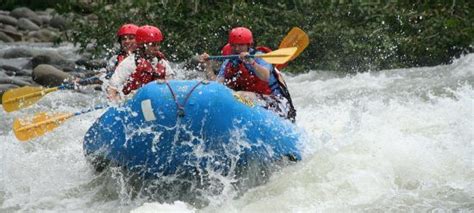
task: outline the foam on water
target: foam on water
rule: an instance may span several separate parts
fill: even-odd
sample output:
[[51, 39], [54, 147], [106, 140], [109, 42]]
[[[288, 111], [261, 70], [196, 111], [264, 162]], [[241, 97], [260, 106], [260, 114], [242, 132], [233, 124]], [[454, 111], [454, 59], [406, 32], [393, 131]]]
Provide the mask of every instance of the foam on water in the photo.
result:
[[105, 174], [96, 175], [86, 161], [82, 149], [82, 139], [88, 128], [103, 111], [101, 110], [71, 118], [56, 130], [44, 136], [25, 143], [18, 142], [10, 129], [14, 118], [28, 116], [40, 111], [59, 112], [73, 112], [102, 103], [104, 99], [100, 93], [84, 94], [68, 91], [61, 91], [49, 94], [37, 104], [25, 110], [8, 114], [0, 109], [0, 211], [93, 211], [148, 212], [160, 210], [166, 212], [304, 212], [327, 211], [462, 211], [466, 212], [474, 210], [474, 151], [473, 147], [474, 119], [474, 53], [457, 60], [453, 64], [433, 67], [390, 70], [345, 76], [338, 76], [332, 72], [314, 71], [287, 78], [298, 111], [297, 124], [307, 132], [304, 160], [296, 165], [285, 168], [273, 176], [267, 184], [254, 188], [237, 198], [223, 195], [220, 201], [198, 210], [188, 204], [178, 201], [172, 204], [151, 202], [143, 198], [131, 198], [130, 193], [124, 185], [120, 171], [112, 170]]

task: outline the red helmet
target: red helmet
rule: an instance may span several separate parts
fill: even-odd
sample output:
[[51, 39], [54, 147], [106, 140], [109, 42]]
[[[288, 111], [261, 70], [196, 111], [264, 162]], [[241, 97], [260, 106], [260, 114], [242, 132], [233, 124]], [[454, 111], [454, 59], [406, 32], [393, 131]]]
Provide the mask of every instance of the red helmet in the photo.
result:
[[163, 36], [159, 28], [152, 26], [146, 25], [144, 26], [139, 27], [136, 33], [136, 37], [135, 39], [138, 44], [149, 43], [155, 42], [159, 42], [163, 41]]
[[232, 29], [229, 34], [228, 42], [231, 44], [252, 44], [253, 42], [253, 37], [252, 33], [248, 28], [242, 27], [238, 27], [233, 29]]
[[232, 53], [232, 48], [230, 44], [228, 42], [221, 50], [221, 54], [224, 55], [231, 55]]
[[136, 25], [132, 24], [125, 24], [121, 26], [117, 32], [117, 35], [118, 37], [126, 35], [136, 35], [137, 29], [140, 28]]

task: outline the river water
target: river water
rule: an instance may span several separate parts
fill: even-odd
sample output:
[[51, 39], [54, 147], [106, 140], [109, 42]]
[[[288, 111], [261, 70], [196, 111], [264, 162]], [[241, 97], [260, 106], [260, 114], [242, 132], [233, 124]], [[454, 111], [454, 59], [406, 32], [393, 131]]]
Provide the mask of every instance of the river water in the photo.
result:
[[[313, 71], [286, 78], [298, 112], [297, 125], [306, 132], [303, 161], [285, 168], [274, 174], [266, 184], [249, 190], [241, 196], [235, 197], [231, 194], [224, 194], [205, 208], [197, 209], [190, 205], [179, 201], [169, 204], [150, 201], [143, 198], [133, 198], [118, 170], [96, 175], [86, 161], [82, 149], [83, 136], [90, 126], [104, 111], [100, 110], [72, 118], [50, 133], [28, 142], [22, 143], [15, 138], [11, 129], [14, 118], [28, 117], [36, 112], [75, 112], [104, 102], [105, 98], [100, 92], [84, 93], [61, 91], [49, 94], [37, 104], [25, 110], [9, 113], [0, 110], [0, 212], [74, 211], [81, 212], [160, 212], [164, 211], [189, 212], [357, 212], [428, 212], [474, 212], [474, 149], [473, 144], [474, 122], [474, 53], [455, 60], [452, 64], [429, 67], [387, 70], [349, 75], [326, 71]], [[48, 49], [57, 50], [67, 55], [74, 55], [72, 46], [51, 47], [33, 46], [37, 50]], [[3, 63], [24, 64], [28, 59], [1, 59]]]

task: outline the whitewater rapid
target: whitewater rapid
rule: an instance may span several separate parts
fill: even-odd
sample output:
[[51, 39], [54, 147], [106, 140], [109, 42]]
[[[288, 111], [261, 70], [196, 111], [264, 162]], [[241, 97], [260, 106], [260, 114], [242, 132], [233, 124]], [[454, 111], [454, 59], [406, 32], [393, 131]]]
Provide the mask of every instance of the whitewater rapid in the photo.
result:
[[[304, 74], [285, 76], [298, 112], [297, 125], [306, 132], [305, 140], [304, 161], [283, 169], [272, 176], [268, 183], [250, 190], [240, 197], [225, 194], [203, 209], [196, 209], [185, 203], [163, 204], [133, 197], [124, 185], [120, 172], [112, 170], [105, 174], [97, 175], [87, 163], [82, 150], [83, 135], [103, 110], [96, 111], [72, 118], [51, 133], [22, 144], [15, 138], [11, 129], [14, 118], [25, 117], [40, 111], [53, 112], [74, 112], [105, 102], [101, 92], [86, 94], [70, 91], [60, 91], [49, 94], [33, 107], [9, 114], [0, 109], [0, 212], [19, 211], [34, 212], [38, 211], [123, 212], [179, 211], [196, 212], [355, 212], [416, 211], [452, 211], [469, 212], [474, 211], [474, 151], [473, 144], [474, 122], [474, 53], [456, 60], [450, 65], [369, 72], [350, 75], [327, 71], [310, 71]], [[72, 47], [62, 49], [62, 51], [72, 51]]]

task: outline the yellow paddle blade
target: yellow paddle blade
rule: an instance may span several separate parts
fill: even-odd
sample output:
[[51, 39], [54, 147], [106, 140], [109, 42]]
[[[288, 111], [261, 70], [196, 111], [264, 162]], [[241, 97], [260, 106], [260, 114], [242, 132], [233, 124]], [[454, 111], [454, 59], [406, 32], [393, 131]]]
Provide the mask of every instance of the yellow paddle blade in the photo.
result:
[[9, 90], [3, 94], [2, 99], [2, 103], [3, 107], [6, 112], [10, 112], [25, 108], [37, 102], [45, 95], [51, 92], [58, 90], [57, 86], [53, 88], [33, 87], [27, 86], [25, 87], [17, 88]]
[[309, 36], [301, 29], [297, 27], [293, 27], [290, 31], [284, 38], [281, 43], [280, 42], [279, 48], [297, 47], [298, 49], [297, 51], [290, 60], [294, 59], [302, 53], [305, 48], [309, 45]]
[[13, 129], [14, 133], [18, 140], [22, 141], [26, 141], [33, 138], [44, 135], [46, 133], [51, 131], [57, 127], [66, 120], [74, 115], [73, 113], [62, 113], [48, 114], [44, 112], [35, 114], [32, 118], [20, 119], [15, 119], [13, 125]]
[[298, 50], [297, 47], [291, 47], [289, 48], [284, 48], [280, 49], [264, 54], [256, 54], [255, 57], [257, 57], [261, 58], [267, 62], [273, 64], [283, 64], [289, 61], [297, 51]]

